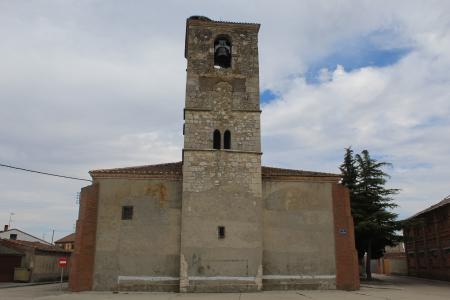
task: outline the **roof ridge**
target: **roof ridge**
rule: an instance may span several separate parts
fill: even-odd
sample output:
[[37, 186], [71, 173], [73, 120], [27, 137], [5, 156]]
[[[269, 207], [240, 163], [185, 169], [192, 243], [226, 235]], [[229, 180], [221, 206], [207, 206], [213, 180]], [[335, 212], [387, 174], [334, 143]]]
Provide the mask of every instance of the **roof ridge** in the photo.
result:
[[[75, 239], [76, 233], [74, 233], [76, 232], [72, 233], [61, 238], [55, 241], [55, 243], [59, 242], [74, 241]], [[70, 239], [68, 238], [74, 238], [72, 239], [68, 240]]]
[[340, 177], [343, 175], [339, 174], [326, 172], [312, 171], [305, 170], [303, 169], [299, 169], [283, 168], [275, 167], [263, 166], [264, 165], [260, 166], [263, 168], [275, 170], [292, 172], [301, 173], [299, 172], [315, 174], [320, 175], [324, 175]]
[[127, 170], [130, 169], [135, 169], [139, 168], [140, 169], [148, 167], [155, 167], [164, 166], [181, 164], [183, 162], [179, 161], [177, 162], [164, 163], [156, 164], [142, 165], [136, 166], [122, 167], [116, 168], [100, 169], [90, 170], [89, 173], [103, 172]]
[[434, 210], [445, 205], [450, 204], [450, 195], [448, 195], [438, 202], [422, 210], [417, 213], [406, 219], [407, 220], [414, 218], [423, 214]]
[[[158, 176], [163, 175], [171, 175], [182, 176], [182, 162], [178, 162], [164, 163], [160, 164], [146, 165], [127, 167], [107, 169], [103, 169], [93, 170], [89, 172], [93, 177], [97, 176], [101, 176], [105, 174], [114, 175], [128, 174], [143, 175], [154, 175]], [[341, 174], [312, 171], [298, 169], [276, 168], [278, 167], [261, 166], [261, 175], [264, 177], [280, 177], [284, 176], [291, 177], [341, 177]]]
[[50, 245], [52, 244], [48, 242], [35, 236], [24, 231], [16, 228], [9, 228], [9, 229], [4, 231], [0, 231], [0, 232], [4, 233], [2, 232], [7, 232], [12, 230], [16, 230], [20, 232], [36, 239], [47, 244]]
[[51, 244], [45, 244], [41, 242], [35, 241], [16, 240], [4, 239], [0, 239], [0, 243], [3, 243], [7, 245], [13, 246], [21, 246], [45, 251], [62, 252], [70, 252]]

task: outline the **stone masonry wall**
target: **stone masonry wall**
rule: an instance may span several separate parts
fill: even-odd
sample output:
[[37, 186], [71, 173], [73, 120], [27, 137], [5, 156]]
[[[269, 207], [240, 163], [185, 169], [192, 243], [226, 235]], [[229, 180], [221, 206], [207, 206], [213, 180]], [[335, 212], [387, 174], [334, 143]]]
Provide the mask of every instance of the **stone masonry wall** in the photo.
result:
[[[252, 153], [237, 153], [233, 151], [219, 150], [207, 150], [203, 151], [186, 151], [184, 155], [182, 226], [180, 288], [184, 291], [249, 291], [261, 289], [262, 227], [261, 178], [260, 155]], [[225, 226], [225, 238], [219, 239], [218, 234], [218, 226]]]
[[226, 119], [220, 119], [221, 115], [213, 112], [205, 111], [197, 112], [187, 111], [185, 114], [186, 121], [185, 128], [185, 149], [213, 149], [213, 133], [216, 128], [223, 134], [225, 130], [229, 130], [231, 134], [231, 149], [245, 151], [255, 151], [255, 149], [260, 149], [260, 137], [257, 131], [260, 125], [260, 113], [234, 112], [228, 115]]
[[[189, 18], [187, 22], [186, 43], [187, 72], [183, 166], [183, 194], [180, 275], [180, 291], [243, 291], [260, 290], [262, 281], [262, 221], [260, 140], [259, 81], [257, 38], [259, 25], [216, 22]], [[225, 36], [231, 44], [232, 59], [230, 68], [221, 68], [214, 65], [214, 42], [218, 36]], [[213, 150], [213, 132], [220, 129], [222, 150]], [[228, 129], [231, 134], [231, 150], [223, 150], [224, 133]], [[225, 235], [223, 239], [218, 237], [219, 226], [225, 227]]]
[[[233, 109], [238, 110], [259, 110], [259, 76], [258, 53], [257, 42], [258, 44], [258, 25], [221, 24], [215, 23], [190, 21], [187, 33], [187, 51], [188, 67], [186, 91], [186, 108], [212, 108], [208, 96], [208, 92], [212, 91], [218, 82], [226, 82], [232, 87], [233, 99]], [[231, 68], [225, 69], [218, 69], [214, 68], [214, 41], [218, 35], [226, 35], [232, 43], [232, 59]]]

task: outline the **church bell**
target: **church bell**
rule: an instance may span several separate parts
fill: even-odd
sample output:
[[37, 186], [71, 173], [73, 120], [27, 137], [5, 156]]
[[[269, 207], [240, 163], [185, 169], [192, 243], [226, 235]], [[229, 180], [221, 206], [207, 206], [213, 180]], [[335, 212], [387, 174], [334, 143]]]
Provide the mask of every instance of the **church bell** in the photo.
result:
[[226, 68], [230, 67], [231, 63], [231, 48], [228, 41], [224, 39], [219, 39], [221, 40], [218, 40], [215, 46], [215, 55], [214, 62], [215, 60], [215, 65], [221, 67]]

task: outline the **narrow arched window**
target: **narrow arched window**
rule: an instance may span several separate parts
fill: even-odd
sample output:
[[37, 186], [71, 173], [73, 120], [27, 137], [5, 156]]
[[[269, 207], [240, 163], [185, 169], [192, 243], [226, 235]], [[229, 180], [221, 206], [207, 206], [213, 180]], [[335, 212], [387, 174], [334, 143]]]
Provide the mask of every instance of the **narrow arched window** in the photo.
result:
[[220, 131], [216, 129], [213, 134], [213, 148], [216, 149], [220, 149], [221, 147], [221, 135]]
[[224, 133], [224, 149], [231, 149], [231, 134], [229, 130], [226, 130]]
[[214, 45], [214, 66], [218, 68], [227, 68], [231, 67], [231, 44], [229, 40], [225, 37], [219, 37], [215, 40]]

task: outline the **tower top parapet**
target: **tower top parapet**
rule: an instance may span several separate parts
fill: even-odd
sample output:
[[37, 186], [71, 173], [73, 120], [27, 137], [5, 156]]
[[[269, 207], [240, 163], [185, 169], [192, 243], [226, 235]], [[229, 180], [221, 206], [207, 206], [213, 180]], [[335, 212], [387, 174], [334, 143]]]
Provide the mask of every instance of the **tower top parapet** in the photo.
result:
[[240, 22], [235, 22], [220, 20], [213, 20], [205, 16], [194, 15], [186, 19], [186, 27], [185, 50], [185, 56], [187, 59], [188, 47], [188, 31], [190, 26], [200, 25], [207, 26], [231, 26], [235, 28], [241, 28], [252, 29], [259, 33], [260, 23]]

